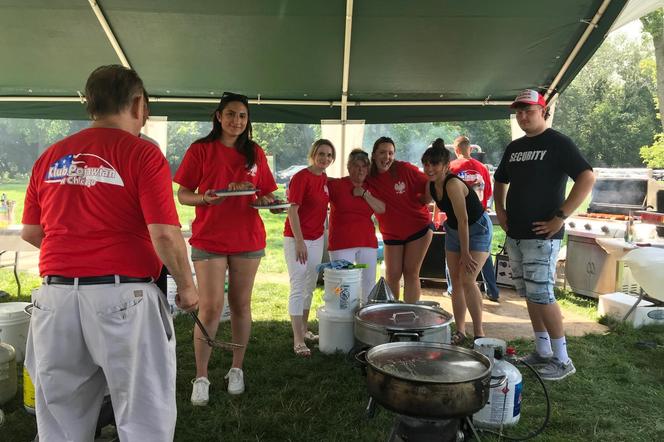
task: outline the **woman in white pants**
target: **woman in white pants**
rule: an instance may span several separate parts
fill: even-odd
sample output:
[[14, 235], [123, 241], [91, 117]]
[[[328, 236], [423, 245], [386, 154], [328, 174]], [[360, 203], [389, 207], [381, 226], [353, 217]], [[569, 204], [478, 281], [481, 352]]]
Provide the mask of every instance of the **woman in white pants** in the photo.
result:
[[328, 247], [331, 261], [343, 259], [355, 263], [368, 265], [362, 272], [362, 292], [361, 299], [364, 304], [376, 280], [377, 242], [375, 232], [375, 226], [372, 219], [373, 213], [383, 214], [385, 210], [385, 204], [374, 196], [363, 186], [369, 170], [370, 162], [367, 152], [360, 149], [355, 149], [350, 153], [347, 163], [347, 168], [349, 175], [340, 179], [330, 179], [328, 183], [330, 195], [330, 217]]
[[295, 174], [290, 181], [287, 193], [288, 200], [291, 204], [289, 209], [284, 231], [284, 250], [290, 281], [289, 312], [293, 329], [294, 351], [297, 356], [308, 357], [312, 353], [305, 343], [305, 338], [314, 338], [313, 334], [308, 331], [308, 316], [318, 274], [315, 267], [321, 262], [324, 238], [324, 227], [329, 199], [329, 194], [325, 169], [335, 160], [335, 148], [329, 140], [319, 139], [313, 143], [308, 155], [309, 167]]

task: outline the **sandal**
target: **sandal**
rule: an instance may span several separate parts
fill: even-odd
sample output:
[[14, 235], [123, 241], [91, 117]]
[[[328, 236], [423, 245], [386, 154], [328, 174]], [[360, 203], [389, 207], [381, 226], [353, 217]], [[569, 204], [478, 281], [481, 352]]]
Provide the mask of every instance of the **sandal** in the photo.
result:
[[316, 343], [319, 341], [319, 335], [312, 333], [314, 332], [308, 331], [304, 334], [304, 338], [307, 342], [308, 341]]
[[467, 339], [466, 335], [463, 333], [457, 331], [452, 335], [451, 342], [452, 345], [461, 346], [463, 346]]
[[311, 350], [305, 345], [307, 344], [298, 344], [294, 346], [294, 354], [300, 357], [310, 357], [311, 355]]

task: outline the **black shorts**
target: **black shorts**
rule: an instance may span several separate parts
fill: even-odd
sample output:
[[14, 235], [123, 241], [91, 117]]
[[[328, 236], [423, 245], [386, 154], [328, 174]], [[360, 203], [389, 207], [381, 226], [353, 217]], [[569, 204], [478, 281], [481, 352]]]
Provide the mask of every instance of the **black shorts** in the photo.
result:
[[403, 240], [394, 240], [396, 239], [388, 240], [383, 241], [385, 245], [404, 245], [408, 243], [419, 239], [426, 235], [429, 230], [434, 230], [434, 224], [429, 224], [423, 229], [415, 233], [407, 238]]

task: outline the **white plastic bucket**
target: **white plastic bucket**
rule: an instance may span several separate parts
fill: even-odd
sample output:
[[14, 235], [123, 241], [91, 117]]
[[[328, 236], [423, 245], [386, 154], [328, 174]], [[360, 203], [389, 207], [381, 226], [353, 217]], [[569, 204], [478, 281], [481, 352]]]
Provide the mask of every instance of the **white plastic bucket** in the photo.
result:
[[[169, 306], [171, 310], [172, 315], [174, 316], [182, 312], [177, 306], [175, 302], [175, 298], [177, 293], [177, 287], [174, 280], [171, 275], [167, 275], [167, 297]], [[226, 289], [224, 292], [224, 306], [220, 316], [220, 322], [226, 321], [230, 320], [231, 313], [230, 308], [228, 301], [228, 293]], [[196, 284], [196, 278], [194, 274], [194, 281]], [[227, 284], [224, 286], [227, 287]]]
[[30, 317], [24, 310], [30, 303], [25, 302], [11, 302], [7, 303], [0, 303], [0, 341], [12, 345], [16, 351], [16, 361], [21, 364], [24, 360]]
[[358, 307], [361, 296], [361, 269], [334, 269], [326, 268], [324, 271], [324, 294], [323, 299], [325, 303], [325, 310], [331, 313], [342, 314], [352, 316]]
[[319, 322], [319, 349], [321, 353], [332, 354], [338, 351], [347, 352], [353, 348], [354, 344], [354, 316], [340, 315], [329, 311], [324, 307], [317, 309], [317, 315]]

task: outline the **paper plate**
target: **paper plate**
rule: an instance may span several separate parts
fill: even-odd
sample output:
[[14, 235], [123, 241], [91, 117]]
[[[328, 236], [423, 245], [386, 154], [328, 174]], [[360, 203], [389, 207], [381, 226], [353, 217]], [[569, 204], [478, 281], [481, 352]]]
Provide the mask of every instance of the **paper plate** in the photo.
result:
[[291, 205], [291, 203], [278, 203], [280, 204], [262, 205], [252, 205], [253, 208], [258, 209], [288, 209]]
[[257, 191], [257, 189], [239, 190], [235, 190], [219, 189], [214, 191], [215, 195], [218, 196], [246, 196], [255, 194]]

